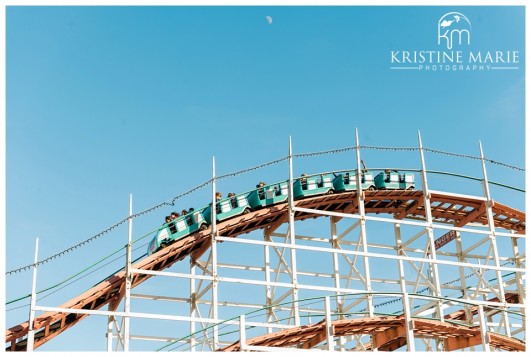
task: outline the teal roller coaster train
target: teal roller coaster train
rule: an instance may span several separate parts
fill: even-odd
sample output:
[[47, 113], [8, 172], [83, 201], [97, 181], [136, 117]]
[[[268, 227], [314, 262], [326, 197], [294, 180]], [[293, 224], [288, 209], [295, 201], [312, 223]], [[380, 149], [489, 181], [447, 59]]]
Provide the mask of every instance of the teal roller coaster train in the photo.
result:
[[[222, 221], [238, 215], [250, 213], [254, 210], [278, 203], [287, 201], [289, 180], [262, 186], [253, 190], [222, 199], [216, 202], [216, 221]], [[295, 200], [322, 194], [331, 194], [335, 192], [357, 191], [357, 170], [308, 175], [304, 174], [293, 181], [293, 196]], [[211, 204], [205, 207], [191, 212], [163, 225], [157, 232], [148, 246], [147, 254], [150, 255], [167, 246], [200, 230], [207, 229], [212, 222]], [[401, 173], [395, 170], [386, 170], [374, 176], [373, 171], [363, 170], [361, 174], [361, 190], [411, 190], [415, 188], [414, 177], [413, 173]]]

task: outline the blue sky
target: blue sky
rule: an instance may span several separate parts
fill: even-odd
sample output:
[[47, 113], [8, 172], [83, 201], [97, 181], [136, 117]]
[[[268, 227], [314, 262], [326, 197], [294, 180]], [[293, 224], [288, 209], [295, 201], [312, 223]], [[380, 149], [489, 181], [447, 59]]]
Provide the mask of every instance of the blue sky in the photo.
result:
[[[129, 193], [133, 193], [135, 213], [170, 199], [210, 179], [212, 155], [216, 157], [217, 172], [222, 175], [286, 156], [290, 134], [297, 153], [354, 146], [354, 130], [358, 128], [362, 145], [389, 146], [417, 146], [417, 133], [420, 129], [425, 147], [477, 156], [480, 139], [488, 158], [525, 168], [525, 52], [523, 7], [468, 7], [452, 6], [418, 7], [261, 7], [6, 7], [6, 271], [32, 263], [36, 236], [40, 238], [39, 258], [47, 257], [88, 238], [128, 216]], [[460, 48], [464, 51], [519, 51], [518, 70], [447, 71], [391, 70], [391, 50], [443, 50], [437, 44], [437, 20], [450, 11], [465, 13], [472, 24], [471, 45]], [[38, 288], [46, 288], [126, 244], [127, 228], [124, 224], [111, 233], [40, 268]], [[428, 155], [428, 167], [481, 177], [480, 163]], [[72, 332], [45, 345], [42, 350], [105, 349], [102, 327], [100, 347]], [[354, 154], [307, 164], [300, 160], [295, 173], [354, 167]], [[31, 275], [28, 271], [5, 277], [7, 301], [31, 292]], [[524, 174], [494, 166], [489, 168], [490, 179], [524, 189]], [[134, 226], [135, 238], [156, 228], [167, 213], [163, 208], [138, 219]], [[369, 166], [418, 166], [418, 157], [398, 164], [391, 154], [370, 152], [365, 160]], [[253, 189], [256, 178], [238, 177], [220, 184], [223, 192]], [[178, 201], [178, 209], [207, 204], [209, 188]], [[498, 201], [524, 210], [523, 196], [493, 189]], [[82, 292], [82, 286], [61, 290], [42, 303], [59, 304]], [[288, 178], [285, 163], [262, 172], [269, 182]], [[5, 313], [8, 327], [27, 319], [27, 307]], [[460, 191], [459, 184], [442, 182], [438, 190]], [[100, 278], [88, 277], [84, 284], [91, 287]], [[480, 187], [460, 192], [481, 195]], [[86, 320], [74, 329], [88, 329]], [[273, 17], [273, 24], [266, 22], [265, 15]], [[99, 274], [111, 274], [111, 268]]]

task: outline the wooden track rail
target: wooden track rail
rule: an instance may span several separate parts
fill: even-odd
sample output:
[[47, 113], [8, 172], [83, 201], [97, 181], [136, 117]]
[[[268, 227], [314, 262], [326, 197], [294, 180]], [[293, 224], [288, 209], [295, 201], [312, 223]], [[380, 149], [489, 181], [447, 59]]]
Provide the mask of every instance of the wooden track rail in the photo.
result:
[[[392, 351], [406, 345], [405, 331], [407, 322], [404, 316], [390, 317], [380, 317], [336, 320], [331, 323], [332, 329], [331, 334], [336, 337], [358, 335], [371, 335], [373, 339], [372, 345], [366, 345], [360, 346], [362, 350], [378, 349], [378, 351]], [[416, 318], [411, 318], [411, 324], [415, 337], [444, 339], [445, 351], [451, 351], [474, 346], [482, 343], [480, 328], [465, 326], [444, 321], [445, 322]], [[310, 349], [326, 340], [326, 324], [323, 320], [317, 323], [283, 330], [269, 334], [247, 339], [245, 343], [251, 351], [253, 346], [258, 346], [284, 348], [288, 347], [295, 348]], [[525, 351], [525, 342], [493, 333], [487, 332], [489, 345], [507, 351]], [[227, 352], [240, 351], [241, 343], [239, 341], [220, 350]]]
[[[431, 192], [430, 196], [433, 221], [459, 227], [471, 224], [487, 225], [486, 200], [475, 197], [438, 192]], [[365, 214], [390, 214], [397, 219], [425, 219], [423, 192], [408, 190], [364, 191]], [[190, 255], [197, 259], [209, 248], [211, 240], [211, 231], [208, 229], [184, 238], [135, 264], [132, 268], [148, 270], [163, 270]], [[91, 310], [97, 310], [108, 304], [110, 310], [115, 310], [124, 294], [125, 280], [125, 271], [121, 271], [76, 297], [61, 305], [60, 308]], [[217, 224], [219, 235], [233, 237], [256, 230], [288, 222], [287, 203], [280, 203], [247, 214], [235, 217]], [[35, 348], [52, 339], [85, 318], [86, 314], [54, 312], [45, 312], [34, 319], [35, 339]], [[311, 197], [295, 201], [296, 207], [335, 212], [357, 214], [357, 192], [344, 192]], [[493, 201], [491, 205], [496, 227], [514, 231], [521, 234], [525, 234], [525, 213]], [[29, 322], [27, 321], [6, 330], [6, 351], [22, 351], [26, 349]], [[296, 211], [295, 220], [301, 220], [317, 217], [319, 213], [311, 213]], [[152, 275], [134, 274], [132, 286], [138, 286]], [[427, 323], [418, 321], [419, 326]], [[426, 325], [430, 328], [436, 326]]]

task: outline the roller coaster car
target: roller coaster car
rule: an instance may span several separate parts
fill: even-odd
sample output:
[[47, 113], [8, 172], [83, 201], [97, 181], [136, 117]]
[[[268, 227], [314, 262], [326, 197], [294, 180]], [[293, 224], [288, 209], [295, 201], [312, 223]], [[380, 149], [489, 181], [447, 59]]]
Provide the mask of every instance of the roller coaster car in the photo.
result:
[[[357, 172], [355, 171], [349, 171], [347, 172], [338, 174], [332, 181], [334, 188], [335, 192], [350, 191], [357, 191], [357, 176], [356, 178]], [[374, 180], [373, 172], [368, 171], [366, 172], [362, 172], [361, 179], [361, 188], [364, 190], [374, 190], [376, 187]]]
[[288, 195], [288, 182], [284, 181], [279, 183], [267, 185], [258, 188], [252, 191], [247, 197], [249, 204], [252, 209], [256, 209], [260, 208], [281, 202], [287, 201]]
[[294, 181], [293, 188], [293, 194], [295, 199], [302, 197], [307, 197], [321, 194], [332, 193], [334, 192], [334, 187], [332, 183], [332, 174], [317, 174], [319, 175], [306, 176], [299, 178]]
[[[229, 197], [216, 202], [216, 220], [221, 221], [238, 215], [242, 213], [246, 214], [252, 211], [247, 198], [247, 194], [239, 194], [232, 197]], [[211, 204], [204, 210], [203, 214], [208, 224], [211, 224]]]
[[205, 218], [204, 213], [205, 209], [202, 210], [194, 211], [186, 215], [181, 216], [171, 222], [166, 224], [157, 232], [155, 236], [149, 244], [147, 253], [150, 255], [174, 242], [199, 230], [205, 229], [209, 226]]
[[404, 173], [402, 174], [397, 171], [387, 170], [378, 174], [374, 179], [375, 184], [377, 189], [392, 189], [396, 190], [398, 189], [407, 190], [415, 188], [414, 179], [414, 174], [410, 173]]

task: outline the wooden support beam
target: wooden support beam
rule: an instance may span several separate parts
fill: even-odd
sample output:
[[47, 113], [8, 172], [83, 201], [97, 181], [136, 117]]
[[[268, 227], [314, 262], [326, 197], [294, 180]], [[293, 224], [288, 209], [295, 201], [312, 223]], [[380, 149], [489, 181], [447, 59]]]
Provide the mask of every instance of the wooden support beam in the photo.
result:
[[492, 333], [487, 333], [490, 345], [503, 350], [510, 351], [517, 351], [526, 352], [526, 346], [525, 341], [521, 341], [514, 338], [509, 338], [509, 337]]
[[391, 341], [387, 344], [382, 346], [378, 349], [379, 352], [390, 351], [394, 351], [402, 347], [407, 345], [407, 338], [405, 337], [401, 337]]
[[211, 241], [208, 239], [204, 239], [204, 237], [201, 238], [203, 243], [200, 247], [195, 249], [192, 253], [191, 255], [194, 260], [198, 260], [210, 247]]
[[109, 303], [109, 311], [116, 311], [121, 301], [125, 295], [125, 281], [120, 287], [118, 294], [114, 296], [110, 302]]
[[265, 230], [267, 234], [271, 234], [274, 232], [288, 219], [287, 214], [287, 213], [280, 215], [278, 219], [270, 224]]
[[473, 211], [468, 214], [465, 218], [461, 219], [456, 222], [455, 226], [460, 227], [462, 227], [467, 224], [475, 220], [486, 213], [486, 209], [485, 204], [483, 204], [475, 211]]
[[47, 324], [45, 327], [44, 331], [44, 335], [46, 336], [50, 334], [50, 324]]
[[[478, 330], [476, 335], [470, 336], [453, 336], [449, 337], [444, 340], [445, 346], [445, 351], [452, 351], [460, 349], [467, 348], [478, 345], [482, 343], [481, 334]], [[490, 339], [489, 342], [490, 344]]]
[[378, 348], [389, 343], [394, 340], [399, 338], [405, 336], [406, 332], [406, 329], [404, 325], [401, 325], [386, 329], [373, 335], [372, 341], [372, 345], [373, 349]]
[[417, 209], [419, 205], [419, 199], [421, 198], [417, 198], [404, 209], [398, 213], [395, 217], [395, 218], [400, 220], [406, 217], [407, 215], [408, 214], [415, 209]]
[[[326, 332], [324, 328], [323, 330], [313, 337], [308, 341], [302, 344], [302, 348], [304, 349], [308, 349], [312, 348], [326, 339]], [[323, 327], [326, 328], [326, 326]]]

